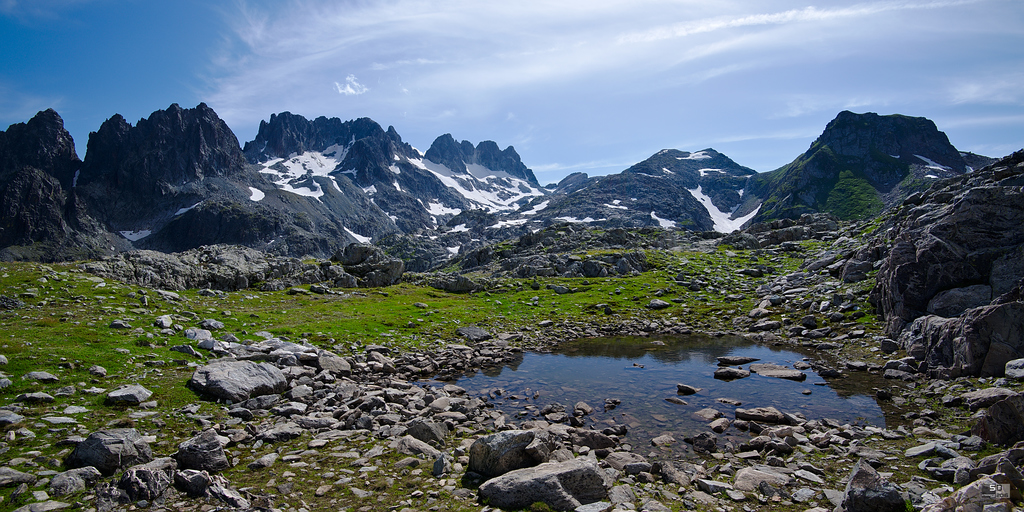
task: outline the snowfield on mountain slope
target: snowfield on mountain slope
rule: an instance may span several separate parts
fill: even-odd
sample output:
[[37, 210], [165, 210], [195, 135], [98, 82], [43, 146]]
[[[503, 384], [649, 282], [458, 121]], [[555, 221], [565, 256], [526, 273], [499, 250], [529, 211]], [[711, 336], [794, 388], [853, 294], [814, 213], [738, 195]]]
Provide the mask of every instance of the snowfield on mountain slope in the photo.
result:
[[702, 188], [699, 184], [696, 189], [689, 190], [692, 196], [700, 202], [708, 212], [714, 224], [714, 230], [723, 233], [730, 233], [739, 228], [746, 222], [755, 216], [760, 209], [760, 205], [748, 214], [740, 218], [732, 219], [731, 217], [735, 210], [727, 213], [720, 210], [712, 202], [711, 198], [703, 193]]
[[324, 193], [319, 183], [311, 178], [320, 177], [329, 179], [337, 191], [342, 192], [335, 178], [329, 175], [344, 159], [347, 154], [349, 147], [340, 145], [332, 145], [322, 152], [308, 151], [301, 154], [293, 154], [286, 158], [278, 158], [262, 163], [263, 169], [259, 172], [270, 175], [271, 179], [280, 189], [300, 195], [319, 199]]
[[[438, 164], [426, 159], [408, 159], [409, 163], [432, 173], [446, 186], [453, 189], [468, 200], [473, 202], [489, 212], [516, 210], [518, 202], [525, 198], [545, 195], [543, 191], [534, 187], [524, 180], [513, 177], [507, 173], [492, 171], [482, 166], [474, 164], [466, 165], [470, 176], [458, 175], [442, 164]], [[503, 181], [507, 183], [492, 183], [496, 181]]]

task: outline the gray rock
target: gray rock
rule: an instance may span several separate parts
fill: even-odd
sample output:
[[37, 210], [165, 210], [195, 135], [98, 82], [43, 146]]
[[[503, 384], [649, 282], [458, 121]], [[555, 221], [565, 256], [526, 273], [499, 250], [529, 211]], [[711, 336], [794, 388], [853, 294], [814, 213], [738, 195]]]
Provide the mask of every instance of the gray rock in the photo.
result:
[[91, 466], [87, 467], [72, 469], [53, 476], [49, 486], [50, 491], [53, 495], [58, 497], [65, 496], [83, 491], [95, 485], [102, 475], [97, 469]]
[[217, 399], [229, 400], [233, 402], [240, 402], [253, 396], [284, 392], [289, 387], [286, 377], [276, 366], [266, 363], [255, 363], [251, 361], [236, 361], [228, 360], [213, 362], [196, 370], [189, 383], [191, 387], [199, 393], [207, 395]]
[[504, 474], [510, 471], [535, 465], [536, 461], [526, 449], [535, 438], [535, 432], [527, 430], [510, 430], [482, 437], [473, 442], [469, 451], [469, 470], [488, 477], [493, 477]]
[[278, 424], [267, 430], [260, 432], [258, 438], [267, 442], [284, 442], [301, 436], [305, 431], [301, 426], [294, 422], [290, 421], [280, 424]]
[[788, 420], [784, 414], [773, 407], [759, 407], [757, 408], [745, 409], [737, 408], [735, 411], [736, 419], [740, 420], [753, 421], [762, 423], [781, 424], [787, 424]]
[[556, 510], [571, 511], [584, 504], [596, 502], [605, 499], [608, 494], [604, 484], [604, 478], [599, 467], [591, 461], [583, 459], [575, 459], [567, 462], [545, 463], [535, 467], [515, 470], [487, 481], [479, 487], [480, 497], [493, 506], [509, 509], [520, 509], [541, 501]]
[[33, 371], [24, 375], [22, 378], [26, 380], [34, 380], [40, 382], [46, 383], [50, 383], [59, 382], [60, 378], [48, 372], [42, 371]]
[[473, 326], [468, 326], [459, 328], [455, 330], [457, 335], [465, 337], [471, 341], [474, 342], [486, 341], [492, 338], [491, 334], [482, 328]]
[[389, 446], [399, 452], [408, 455], [424, 456], [435, 460], [441, 452], [426, 443], [415, 438], [410, 435], [406, 435], [391, 442]]
[[77, 444], [75, 448], [65, 461], [65, 466], [72, 469], [93, 466], [105, 476], [111, 475], [121, 468], [140, 463], [150, 462], [153, 458], [151, 450], [148, 444], [138, 433], [135, 429], [110, 429], [93, 432], [83, 441]]
[[54, 401], [54, 397], [48, 393], [42, 392], [31, 392], [21, 394], [16, 397], [16, 401], [30, 403], [50, 403]]
[[320, 370], [327, 371], [336, 376], [347, 377], [351, 375], [351, 367], [348, 361], [334, 354], [328, 353], [322, 353], [317, 360], [317, 366]]
[[152, 392], [140, 385], [136, 384], [130, 384], [128, 385], [123, 385], [108, 393], [106, 400], [110, 405], [138, 405], [146, 401], [152, 396]]
[[721, 356], [717, 357], [718, 365], [723, 366], [734, 366], [746, 364], [754, 362], [759, 360], [759, 358], [750, 357], [746, 356]]
[[126, 470], [118, 482], [118, 487], [124, 491], [134, 501], [145, 500], [150, 501], [160, 496], [169, 487], [173, 480], [173, 476], [176, 466], [174, 459], [165, 457], [143, 464], [133, 466]]
[[1001, 445], [1011, 445], [1024, 439], [1024, 396], [1014, 395], [992, 404], [981, 416], [972, 428], [971, 433], [991, 443]]
[[209, 495], [209, 489], [213, 483], [213, 479], [208, 472], [194, 469], [185, 469], [174, 472], [174, 486], [183, 491], [190, 497], [195, 498]]
[[0, 428], [9, 426], [10, 425], [18, 423], [24, 420], [24, 416], [20, 415], [9, 410], [4, 409], [0, 409]]
[[1019, 359], [1015, 359], [1007, 362], [1004, 367], [1004, 375], [1008, 378], [1020, 381], [1024, 379], [1024, 357]]
[[715, 379], [726, 380], [732, 380], [749, 377], [751, 372], [741, 369], [729, 367], [723, 367], [716, 370], [713, 375]]
[[998, 387], [991, 387], [962, 394], [963, 401], [971, 411], [976, 411], [982, 408], [987, 407], [1003, 399], [1018, 394], [1010, 389]]
[[738, 490], [748, 492], [756, 490], [762, 482], [767, 482], [774, 486], [781, 486], [788, 485], [792, 479], [786, 475], [769, 469], [764, 467], [756, 469], [748, 466], [737, 471], [733, 487]]
[[677, 383], [677, 393], [683, 395], [690, 395], [695, 394], [701, 391], [703, 389], [684, 384]]
[[46, 501], [32, 503], [25, 505], [13, 510], [13, 512], [48, 512], [65, 509], [71, 507], [71, 504], [66, 503], [53, 500], [48, 500]]
[[709, 494], [714, 494], [734, 489], [729, 483], [706, 479], [697, 479], [696, 482], [698, 489]]
[[847, 482], [844, 494], [843, 506], [847, 512], [906, 512], [906, 497], [904, 492], [896, 485], [883, 479], [867, 462], [862, 459], [855, 465]]
[[33, 475], [27, 473], [21, 472], [7, 466], [0, 467], [0, 487], [5, 487], [17, 484], [27, 484], [32, 485], [36, 482], [37, 478]]
[[207, 429], [198, 435], [181, 443], [174, 457], [181, 469], [188, 469], [203, 470], [213, 472], [219, 471], [229, 468], [230, 464], [225, 454], [220, 439], [215, 430]]
[[213, 319], [204, 319], [198, 324], [202, 328], [211, 331], [224, 329], [225, 326], [223, 322]]
[[801, 371], [774, 364], [766, 363], [759, 363], [749, 365], [750, 371], [762, 376], [778, 378], [797, 381], [802, 381], [806, 379], [807, 375]]
[[446, 443], [447, 428], [443, 425], [431, 421], [420, 419], [415, 419], [408, 424], [406, 433], [421, 441], [425, 442], [434, 446], [444, 447]]
[[274, 464], [279, 456], [276, 452], [272, 452], [267, 454], [248, 464], [248, 468], [252, 470], [264, 469]]
[[951, 289], [938, 292], [929, 302], [926, 309], [927, 313], [949, 318], [958, 316], [970, 309], [987, 305], [992, 301], [992, 288], [987, 285], [974, 285], [965, 287]]
[[666, 309], [672, 306], [672, 304], [668, 302], [658, 299], [653, 299], [648, 303], [646, 307], [653, 310], [659, 310]]

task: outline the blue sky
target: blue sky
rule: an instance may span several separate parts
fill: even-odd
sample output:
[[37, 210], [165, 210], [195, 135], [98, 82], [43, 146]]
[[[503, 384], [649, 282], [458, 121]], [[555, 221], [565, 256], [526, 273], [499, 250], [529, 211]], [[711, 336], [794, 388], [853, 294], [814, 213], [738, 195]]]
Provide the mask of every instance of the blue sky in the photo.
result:
[[127, 0], [0, 0], [0, 127], [27, 120], [38, 110], [52, 107], [60, 113], [83, 155], [89, 133], [116, 112], [133, 122], [175, 102], [187, 108], [206, 101], [227, 122], [242, 143], [253, 138], [261, 120], [285, 110], [309, 117], [372, 118], [385, 127], [392, 124], [406, 141], [423, 151], [443, 132], [475, 142], [488, 139], [515, 147], [543, 184], [577, 171], [599, 174], [617, 172], [665, 147], [691, 151], [711, 147], [760, 172], [775, 169], [801, 154], [839, 110], [930, 117], [958, 149], [999, 157], [1024, 147], [1024, 2], [1017, 0], [834, 1], [820, 4], [783, 0], [739, 1], [432, 1], [410, 0], [344, 1], [299, 0], [222, 2]]

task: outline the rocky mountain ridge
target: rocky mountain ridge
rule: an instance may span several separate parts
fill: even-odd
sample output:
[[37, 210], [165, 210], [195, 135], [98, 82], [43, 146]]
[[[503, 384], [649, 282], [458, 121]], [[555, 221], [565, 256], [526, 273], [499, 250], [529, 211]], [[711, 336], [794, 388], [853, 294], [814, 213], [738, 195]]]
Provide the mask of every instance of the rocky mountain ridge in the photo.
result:
[[[257, 136], [241, 148], [228, 126], [204, 103], [192, 110], [174, 105], [132, 125], [116, 114], [90, 135], [85, 161], [80, 161], [56, 111], [42, 112], [26, 125], [12, 125], [2, 140], [18, 141], [0, 146], [8, 224], [0, 234], [6, 259], [98, 258], [134, 249], [176, 252], [213, 244], [240, 244], [276, 255], [328, 257], [351, 242], [374, 241], [405, 260], [410, 269], [427, 270], [495, 242], [517, 238], [554, 224], [573, 223], [605, 228], [654, 226], [698, 232], [729, 232], [751, 222], [828, 210], [842, 218], [871, 216], [940, 177], [955, 176], [987, 159], [957, 152], [928, 119], [842, 112], [825, 130], [808, 152], [783, 169], [760, 175], [710, 148], [695, 152], [664, 150], [619, 173], [595, 178], [575, 173], [554, 186], [542, 187], [511, 146], [502, 150], [491, 140], [474, 145], [442, 134], [424, 154], [403, 141], [393, 126], [385, 129], [368, 118], [344, 121], [322, 117], [311, 120], [284, 111], [261, 123]], [[34, 157], [17, 148], [36, 148]]]

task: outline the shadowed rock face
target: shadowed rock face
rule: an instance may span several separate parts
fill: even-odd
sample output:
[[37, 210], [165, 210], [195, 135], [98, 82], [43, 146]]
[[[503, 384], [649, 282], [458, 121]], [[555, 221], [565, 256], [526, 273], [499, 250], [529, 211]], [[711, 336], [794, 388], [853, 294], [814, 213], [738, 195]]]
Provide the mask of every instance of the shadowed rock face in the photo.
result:
[[[930, 368], [943, 375], [1001, 375], [1005, 361], [1019, 358], [1024, 347], [1019, 317], [1019, 297], [1010, 293], [1024, 278], [1024, 267], [1021, 257], [1024, 251], [1024, 156], [1024, 150], [974, 173], [938, 182], [925, 193], [911, 196], [896, 214], [894, 227], [890, 233], [891, 249], [882, 262], [871, 298], [886, 322], [887, 333], [918, 357], [928, 361]], [[925, 316], [936, 312], [945, 316]]]

